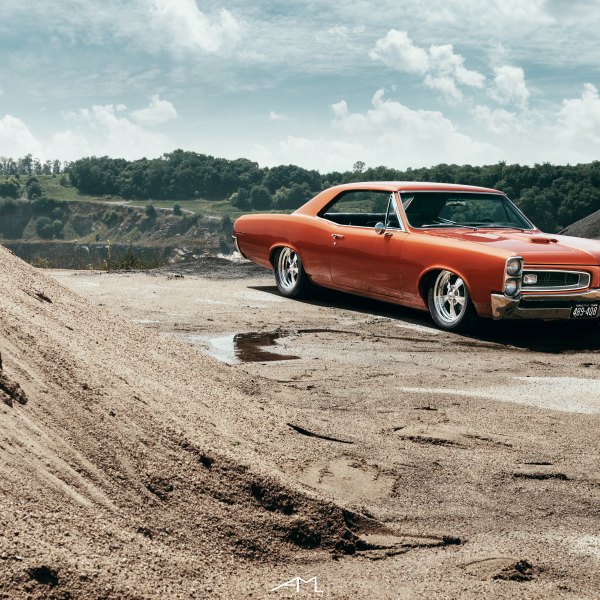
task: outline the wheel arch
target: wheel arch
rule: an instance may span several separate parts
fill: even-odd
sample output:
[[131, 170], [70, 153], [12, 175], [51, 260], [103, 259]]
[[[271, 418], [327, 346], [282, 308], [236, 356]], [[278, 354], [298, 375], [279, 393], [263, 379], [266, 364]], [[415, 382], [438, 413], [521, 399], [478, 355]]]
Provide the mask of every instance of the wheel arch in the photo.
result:
[[469, 296], [472, 301], [471, 285], [470, 287], [469, 279], [462, 270], [447, 266], [435, 266], [428, 269], [421, 274], [418, 281], [418, 292], [426, 307], [428, 303], [428, 291], [438, 275], [443, 271], [449, 271], [459, 276], [463, 281], [468, 292]]
[[274, 262], [276, 253], [280, 250], [287, 247], [291, 248], [300, 258], [303, 263], [301, 253], [295, 245], [288, 242], [278, 242], [269, 248], [268, 259], [273, 268], [275, 267]]

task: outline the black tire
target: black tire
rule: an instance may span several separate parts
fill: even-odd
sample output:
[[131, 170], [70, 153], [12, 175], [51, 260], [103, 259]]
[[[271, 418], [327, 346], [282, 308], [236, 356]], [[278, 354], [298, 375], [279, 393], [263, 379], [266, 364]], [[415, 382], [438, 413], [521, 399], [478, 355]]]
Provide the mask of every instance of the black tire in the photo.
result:
[[303, 267], [300, 257], [292, 248], [286, 247], [282, 247], [275, 252], [273, 263], [276, 283], [279, 291], [282, 295], [289, 298], [300, 299], [308, 297], [312, 290], [312, 285]]
[[459, 276], [450, 271], [444, 270], [439, 273], [433, 281], [428, 291], [428, 307], [432, 318], [438, 327], [447, 331], [466, 333], [473, 330], [480, 322], [465, 283]]

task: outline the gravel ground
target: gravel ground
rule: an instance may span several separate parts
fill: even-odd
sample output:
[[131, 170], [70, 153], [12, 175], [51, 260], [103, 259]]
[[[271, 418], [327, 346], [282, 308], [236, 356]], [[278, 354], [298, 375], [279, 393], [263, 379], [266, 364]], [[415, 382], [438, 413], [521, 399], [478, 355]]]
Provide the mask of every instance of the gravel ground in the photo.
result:
[[270, 590], [297, 577], [316, 578], [320, 596], [330, 598], [596, 598], [600, 588], [600, 329], [573, 325], [489, 323], [474, 336], [447, 334], [434, 328], [425, 314], [337, 293], [321, 293], [307, 302], [290, 301], [279, 296], [268, 271], [217, 261], [151, 273], [49, 272], [50, 278], [1, 252], [0, 348], [5, 376], [27, 393], [27, 405], [15, 401], [0, 411], [0, 451], [8, 457], [1, 467], [0, 597], [312, 597], [314, 582]]

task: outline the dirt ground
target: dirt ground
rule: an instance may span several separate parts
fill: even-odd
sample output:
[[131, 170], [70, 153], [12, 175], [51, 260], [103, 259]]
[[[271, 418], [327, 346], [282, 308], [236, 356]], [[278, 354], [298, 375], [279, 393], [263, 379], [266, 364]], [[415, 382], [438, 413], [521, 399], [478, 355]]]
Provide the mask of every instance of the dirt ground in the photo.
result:
[[[227, 581], [229, 597], [296, 597], [294, 584], [271, 592], [273, 588], [298, 576], [306, 580], [316, 576], [323, 598], [597, 598], [600, 592], [600, 377], [600, 329], [596, 326], [574, 327], [570, 324], [490, 323], [469, 338], [436, 330], [425, 314], [337, 293], [322, 292], [307, 302], [291, 301], [278, 295], [270, 273], [252, 266], [215, 260], [181, 270], [165, 269], [151, 274], [137, 273], [50, 272], [59, 282], [115, 314], [163, 336], [188, 344], [214, 359], [185, 365], [211, 379], [211, 370], [225, 365], [232, 385], [243, 380], [243, 399], [229, 423], [268, 467], [312, 494], [382, 527], [363, 527], [360, 544], [344, 557], [318, 550], [267, 560], [261, 555], [240, 575], [223, 566], [218, 578]], [[257, 407], [271, 417], [267, 425], [253, 422], [251, 411]], [[313, 595], [315, 581], [300, 584], [301, 594]]]
[[0, 248], [0, 598], [435, 598], [597, 598], [600, 587], [600, 472], [598, 432], [600, 405], [600, 337], [597, 325], [491, 323], [470, 337], [439, 332], [421, 312], [324, 291], [308, 302], [280, 298], [269, 273], [249, 264], [210, 259], [180, 268], [143, 273], [111, 273], [35, 270]]

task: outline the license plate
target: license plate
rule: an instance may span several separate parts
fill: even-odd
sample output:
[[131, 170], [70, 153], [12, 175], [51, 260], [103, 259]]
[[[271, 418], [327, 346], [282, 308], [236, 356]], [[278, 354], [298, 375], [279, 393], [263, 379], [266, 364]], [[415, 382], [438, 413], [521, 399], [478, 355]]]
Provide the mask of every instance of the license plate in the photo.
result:
[[571, 318], [577, 319], [594, 318], [598, 316], [599, 312], [599, 304], [593, 304], [587, 303], [585, 304], [576, 304], [572, 307], [571, 312]]

